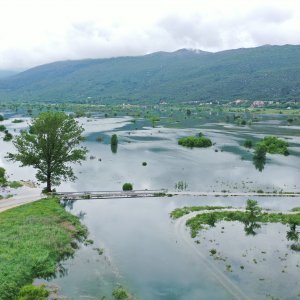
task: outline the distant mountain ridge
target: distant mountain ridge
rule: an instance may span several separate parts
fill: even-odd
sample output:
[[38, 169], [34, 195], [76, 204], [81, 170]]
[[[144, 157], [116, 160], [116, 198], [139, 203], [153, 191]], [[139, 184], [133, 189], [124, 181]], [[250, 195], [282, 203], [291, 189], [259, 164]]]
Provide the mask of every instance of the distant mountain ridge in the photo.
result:
[[262, 47], [235, 49], [214, 53], [197, 50], [181, 49], [174, 52], [158, 52], [142, 56], [130, 57], [118, 57], [106, 59], [88, 59], [73, 61], [61, 61], [39, 66], [10, 77], [0, 80], [0, 100], [41, 101], [64, 101], [106, 103], [137, 102], [157, 103], [162, 100], [168, 102], [231, 100], [240, 99], [257, 100], [300, 100], [300, 45], [271, 46], [267, 45]]

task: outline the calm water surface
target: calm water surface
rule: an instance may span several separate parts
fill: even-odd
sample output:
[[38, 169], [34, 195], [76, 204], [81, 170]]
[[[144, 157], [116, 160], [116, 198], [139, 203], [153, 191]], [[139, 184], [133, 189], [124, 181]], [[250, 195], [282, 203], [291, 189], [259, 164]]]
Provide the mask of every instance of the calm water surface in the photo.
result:
[[[200, 197], [169, 197], [163, 198], [121, 199], [78, 201], [72, 204], [71, 213], [84, 215], [83, 221], [87, 226], [94, 244], [82, 247], [76, 252], [75, 257], [62, 263], [60, 276], [49, 282], [61, 287], [61, 294], [70, 299], [111, 299], [111, 290], [118, 284], [124, 285], [137, 299], [270, 299], [296, 299], [300, 292], [299, 279], [300, 255], [289, 250], [290, 242], [286, 240], [287, 225], [271, 224], [263, 226], [254, 237], [246, 236], [240, 223], [220, 223], [215, 227], [201, 232], [195, 240], [191, 239], [183, 221], [172, 221], [168, 215], [174, 208], [186, 205], [231, 205], [243, 208], [247, 199], [242, 197], [220, 197], [216, 198]], [[80, 119], [86, 130], [86, 145], [90, 152], [87, 160], [74, 168], [78, 179], [75, 183], [64, 183], [57, 189], [63, 191], [102, 190], [119, 190], [124, 182], [132, 182], [135, 189], [155, 189], [166, 188], [173, 191], [175, 183], [181, 180], [186, 182], [190, 191], [255, 191], [259, 189], [266, 191], [300, 191], [300, 139], [298, 126], [285, 126], [275, 120], [242, 127], [229, 124], [206, 123], [199, 128], [188, 129], [184, 128], [147, 127], [142, 119], [132, 123], [130, 117], [109, 119]], [[252, 153], [241, 146], [246, 138], [257, 140], [268, 134], [275, 134], [289, 140], [291, 156], [269, 155], [263, 170], [258, 172], [252, 161]], [[7, 151], [13, 151], [13, 144], [0, 141], [0, 165], [6, 168], [12, 179], [34, 179], [34, 172], [29, 168], [19, 168], [4, 158]], [[215, 144], [210, 149], [189, 149], [177, 146], [177, 139], [182, 136], [192, 135], [201, 132], [210, 137]], [[293, 207], [300, 206], [299, 198], [264, 198], [257, 199], [262, 207], [286, 211]], [[110, 136], [117, 132], [119, 139], [117, 151], [112, 152], [109, 144]], [[26, 123], [14, 124], [7, 119], [4, 124], [13, 132], [26, 127]], [[217, 250], [218, 259], [214, 259], [209, 252], [212, 248]], [[104, 252], [101, 256], [94, 248], [103, 248]], [[104, 140], [100, 143], [95, 140], [99, 136]], [[141, 166], [145, 160], [148, 166]]]

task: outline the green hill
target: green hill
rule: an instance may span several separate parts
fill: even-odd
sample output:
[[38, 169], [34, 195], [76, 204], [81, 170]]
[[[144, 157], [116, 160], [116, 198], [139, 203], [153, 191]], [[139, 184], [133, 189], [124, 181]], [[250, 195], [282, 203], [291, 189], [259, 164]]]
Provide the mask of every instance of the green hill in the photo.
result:
[[161, 100], [169, 102], [225, 100], [232, 100], [240, 98], [252, 100], [300, 100], [300, 46], [287, 45], [283, 46], [271, 46], [267, 45], [262, 47], [231, 50], [214, 53], [182, 49], [172, 53], [160, 52], [138, 57], [122, 57], [106, 59], [90, 59], [74, 61], [62, 61], [36, 67], [8, 78], [0, 80], [0, 100], [64, 101], [114, 103], [131, 101], [136, 102], [151, 102], [155, 103]]

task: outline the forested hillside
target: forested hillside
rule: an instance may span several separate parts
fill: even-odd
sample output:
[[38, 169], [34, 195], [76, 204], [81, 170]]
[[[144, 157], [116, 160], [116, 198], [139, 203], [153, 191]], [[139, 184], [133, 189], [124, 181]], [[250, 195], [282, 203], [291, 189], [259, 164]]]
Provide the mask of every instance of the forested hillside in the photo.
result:
[[36, 67], [8, 78], [0, 80], [0, 100], [53, 101], [64, 101], [113, 103], [124, 102], [156, 103], [161, 100], [169, 102], [231, 100], [242, 98], [252, 100], [300, 100], [300, 46], [287, 45], [283, 46], [267, 46], [254, 48], [231, 50], [213, 53], [183, 49], [171, 53], [159, 52], [148, 55], [136, 57], [122, 57], [106, 59], [90, 59], [75, 61], [62, 61]]

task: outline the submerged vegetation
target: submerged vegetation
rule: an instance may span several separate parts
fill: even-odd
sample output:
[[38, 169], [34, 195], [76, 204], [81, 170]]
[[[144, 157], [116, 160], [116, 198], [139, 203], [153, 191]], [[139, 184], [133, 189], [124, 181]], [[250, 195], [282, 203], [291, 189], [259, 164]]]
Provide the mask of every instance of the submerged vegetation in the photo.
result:
[[[275, 213], [262, 212], [256, 201], [252, 200], [247, 201], [246, 211], [237, 210], [233, 211], [220, 211], [221, 209], [225, 209], [228, 207], [217, 207], [218, 211], [207, 212], [203, 212], [187, 220], [186, 224], [190, 229], [192, 238], [196, 236], [200, 230], [205, 229], [206, 225], [214, 226], [214, 224], [220, 221], [237, 221], [242, 222], [245, 226], [245, 230], [247, 234], [255, 234], [254, 229], [261, 227], [258, 223], [281, 223], [285, 224], [294, 223], [300, 226], [300, 213], [291, 214]], [[188, 208], [186, 207], [182, 209], [176, 209], [170, 213], [172, 218], [178, 218], [193, 211], [204, 211], [210, 209], [203, 209], [206, 207], [194, 207]], [[210, 210], [214, 210], [212, 206]]]
[[[75, 241], [86, 238], [87, 230], [80, 222], [78, 218], [65, 211], [56, 198], [48, 198], [7, 211], [0, 214], [0, 225], [1, 229], [0, 234], [0, 299], [5, 300], [16, 299], [22, 287], [31, 283], [36, 278], [48, 278], [54, 275], [57, 269], [57, 263], [74, 253], [74, 247], [77, 247]], [[20, 298], [23, 299], [37, 299], [35, 298]], [[29, 289], [24, 287], [25, 291]]]
[[230, 206], [192, 206], [190, 207], [177, 208], [170, 213], [170, 215], [172, 219], [176, 219], [181, 217], [192, 212], [199, 211], [203, 211], [220, 210], [233, 208]]

